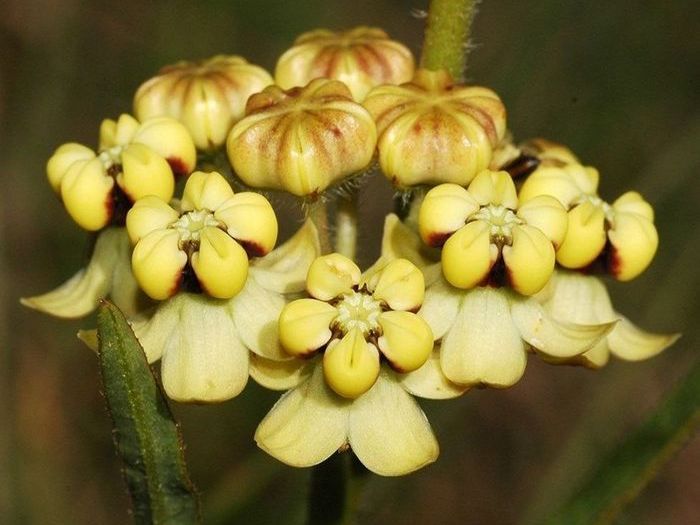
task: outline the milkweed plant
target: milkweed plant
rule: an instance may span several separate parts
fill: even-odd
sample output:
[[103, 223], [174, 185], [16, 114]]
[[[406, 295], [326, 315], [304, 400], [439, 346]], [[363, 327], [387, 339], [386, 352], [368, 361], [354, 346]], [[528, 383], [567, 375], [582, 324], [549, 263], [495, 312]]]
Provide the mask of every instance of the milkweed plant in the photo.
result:
[[[79, 336], [98, 353], [118, 449], [125, 460], [136, 521], [170, 523], [198, 521], [196, 494], [187, 476], [180, 439], [164, 400], [134, 399], [144, 380], [154, 393], [182, 403], [234, 402], [250, 380], [281, 393], [252, 436], [261, 450], [292, 467], [311, 467], [344, 455], [380, 476], [403, 476], [439, 460], [439, 444], [418, 400], [423, 398], [456, 403], [473, 388], [510, 388], [522, 378], [529, 359], [599, 369], [612, 358], [635, 361], [651, 358], [670, 346], [679, 335], [647, 332], [615, 309], [607, 290], [607, 281], [629, 282], [645, 272], [660, 245], [652, 203], [633, 189], [617, 196], [600, 195], [598, 170], [550, 138], [516, 139], [508, 128], [506, 105], [492, 88], [463, 83], [464, 51], [473, 12], [472, 2], [437, 0], [431, 3], [422, 60], [379, 28], [359, 27], [338, 32], [322, 29], [305, 32], [280, 56], [273, 73], [234, 54], [166, 66], [135, 90], [132, 112], [102, 121], [94, 145], [63, 143], [47, 158], [47, 179], [69, 216], [95, 239], [89, 263], [55, 290], [21, 300], [26, 306], [57, 317], [80, 318], [99, 308], [97, 331], [86, 327]], [[383, 177], [396, 191], [397, 212], [385, 216], [380, 257], [364, 270], [357, 262], [358, 189], [372, 177]], [[290, 238], [279, 243], [275, 192], [290, 193], [307, 218]], [[143, 359], [160, 370], [156, 383]]]

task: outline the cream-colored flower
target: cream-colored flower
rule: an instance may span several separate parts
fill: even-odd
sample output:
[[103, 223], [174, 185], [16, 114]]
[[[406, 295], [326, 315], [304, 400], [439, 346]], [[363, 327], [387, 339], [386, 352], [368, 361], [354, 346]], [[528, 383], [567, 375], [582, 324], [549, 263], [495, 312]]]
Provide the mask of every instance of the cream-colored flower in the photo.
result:
[[347, 31], [337, 32], [321, 29], [308, 32], [299, 36], [292, 47], [281, 56], [276, 67], [275, 82], [284, 89], [305, 85], [315, 78], [324, 77], [341, 81], [347, 85], [356, 101], [362, 101], [370, 89], [381, 84], [397, 84], [409, 81], [414, 73], [414, 58], [410, 51], [402, 44], [389, 38], [387, 34], [381, 29], [362, 26]]
[[444, 184], [431, 189], [426, 195], [419, 212], [419, 229], [421, 237], [430, 246], [442, 246], [442, 272], [449, 283], [458, 288], [467, 289], [486, 284], [497, 285], [509, 284], [516, 291], [524, 295], [530, 295], [540, 290], [551, 276], [555, 262], [555, 248], [563, 240], [567, 226], [566, 211], [554, 197], [541, 196], [519, 204], [512, 178], [508, 173], [485, 170], [475, 177], [467, 189], [454, 184]]
[[411, 82], [398, 86], [385, 85], [373, 89], [363, 103], [377, 122], [379, 159], [383, 173], [398, 187], [449, 182], [467, 185], [475, 175], [488, 167], [492, 159], [493, 151], [505, 135], [506, 125], [505, 108], [496, 93], [484, 87], [455, 85], [446, 71], [418, 70]]
[[99, 150], [97, 154], [87, 147], [74, 143], [64, 144], [57, 149], [47, 163], [47, 176], [53, 188], [60, 196], [68, 213], [83, 228], [92, 231], [100, 230], [111, 223], [123, 224], [124, 216], [132, 202], [147, 195], [155, 195], [166, 201], [172, 197], [174, 190], [174, 174], [187, 174], [193, 169], [196, 161], [196, 151], [188, 132], [179, 122], [169, 118], [153, 118], [140, 123], [128, 115], [122, 115], [117, 122], [106, 119], [101, 125]]
[[254, 187], [284, 190], [298, 196], [316, 195], [331, 185], [367, 167], [372, 159], [376, 143], [376, 128], [371, 116], [360, 104], [354, 102], [348, 89], [342, 82], [325, 79], [315, 79], [305, 86], [285, 91], [276, 86], [270, 86], [249, 99], [245, 117], [232, 128], [227, 140], [227, 153], [235, 171], [246, 184]]
[[642, 273], [652, 261], [658, 246], [658, 235], [653, 222], [654, 214], [652, 207], [637, 192], [631, 191], [625, 193], [611, 204], [604, 201], [597, 194], [599, 174], [594, 168], [581, 165], [565, 147], [546, 143], [538, 143], [543, 160], [539, 167], [527, 178], [520, 191], [521, 201], [548, 194], [556, 198], [568, 209], [568, 232], [557, 252], [557, 262], [567, 268], [583, 268], [598, 262], [602, 263], [604, 269], [617, 279], [623, 281], [630, 280]]
[[263, 256], [273, 248], [277, 237], [277, 223], [274, 211], [268, 201], [259, 194], [248, 192], [235, 194], [224, 178], [216, 172], [195, 172], [188, 178], [178, 212], [157, 196], [147, 196], [137, 201], [127, 215], [126, 224], [129, 235], [135, 246], [132, 257], [133, 272], [141, 288], [153, 299], [160, 300], [173, 296], [183, 284], [189, 286], [195, 285], [212, 297], [223, 299], [231, 298], [239, 292], [246, 282], [248, 270], [248, 256]]
[[175, 118], [184, 124], [191, 134], [197, 148], [204, 150], [216, 149], [223, 144], [232, 125], [243, 117], [247, 100], [249, 96], [260, 91], [273, 82], [269, 73], [260, 67], [249, 63], [241, 57], [233, 55], [219, 55], [197, 62], [182, 61], [163, 68], [158, 75], [150, 79], [140, 86], [135, 95], [134, 102], [134, 110], [138, 119], [142, 120], [154, 117], [165, 116]]
[[623, 360], [636, 361], [651, 358], [670, 346], [679, 338], [681, 334], [657, 334], [645, 331], [635, 325], [627, 318], [614, 310], [607, 290], [603, 282], [597, 277], [570, 270], [557, 270], [547, 285], [536, 297], [543, 305], [545, 310], [558, 321], [572, 323], [596, 324], [619, 320], [609, 334], [588, 351], [572, 358], [554, 361], [568, 363], [577, 363], [592, 368], [600, 368], [608, 362], [611, 354]]

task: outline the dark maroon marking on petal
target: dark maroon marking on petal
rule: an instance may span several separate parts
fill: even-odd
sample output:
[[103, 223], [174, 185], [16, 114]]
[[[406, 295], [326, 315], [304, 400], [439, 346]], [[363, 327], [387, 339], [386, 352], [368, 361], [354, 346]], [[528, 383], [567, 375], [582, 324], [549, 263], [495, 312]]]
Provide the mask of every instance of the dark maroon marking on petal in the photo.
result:
[[454, 232], [439, 232], [433, 233], [428, 237], [426, 244], [432, 247], [439, 247], [443, 246], [448, 239], [452, 236]]
[[622, 260], [619, 255], [619, 253], [612, 244], [608, 241], [606, 248], [610, 247], [607, 251], [607, 256], [605, 260], [607, 272], [611, 274], [613, 277], [618, 278], [618, 277], [622, 271], [623, 264]]
[[506, 266], [502, 256], [499, 255], [498, 259], [496, 261], [492, 266], [487, 275], [479, 284], [479, 286], [487, 286], [496, 288], [508, 285], [508, 286], [512, 286], [512, 278], [510, 270]]
[[168, 157], [167, 161], [171, 168], [175, 176], [179, 176], [177, 177], [188, 175], [189, 171], [187, 166], [183, 160], [177, 157]]
[[112, 190], [108, 196], [106, 204], [110, 218], [110, 224], [114, 226], [125, 226], [126, 215], [133, 205], [133, 200], [115, 183]]
[[257, 257], [261, 257], [269, 253], [266, 249], [259, 244], [253, 241], [250, 241], [235, 239], [243, 248], [247, 252], [248, 258]]
[[181, 289], [186, 292], [193, 293], [201, 293], [206, 291], [197, 277], [192, 267], [188, 257], [188, 261], [183, 269], [182, 269], [179, 280], [175, 286], [175, 290]]
[[540, 160], [536, 157], [524, 154], [521, 155], [502, 168], [510, 174], [513, 179], [524, 177], [535, 171], [540, 164]]
[[170, 289], [169, 293], [169, 297], [174, 296], [183, 286], [185, 279], [185, 270], [189, 267], [188, 263], [185, 268], [181, 271], [179, 276], [176, 278], [172, 288]]
[[590, 263], [586, 266], [578, 269], [577, 270], [586, 275], [600, 275], [609, 274], [614, 277], [620, 270], [621, 262], [615, 252], [614, 248], [608, 240], [600, 254]]

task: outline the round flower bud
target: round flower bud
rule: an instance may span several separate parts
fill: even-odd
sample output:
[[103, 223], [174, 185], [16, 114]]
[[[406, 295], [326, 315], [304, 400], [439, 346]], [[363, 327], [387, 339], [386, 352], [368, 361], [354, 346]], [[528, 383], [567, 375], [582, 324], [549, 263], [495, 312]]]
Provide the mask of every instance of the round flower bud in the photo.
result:
[[381, 84], [397, 84], [409, 81], [414, 73], [414, 58], [410, 51], [401, 43], [391, 40], [382, 29], [361, 26], [344, 32], [334, 32], [323, 29], [307, 32], [298, 37], [293, 47], [284, 53], [278, 61], [275, 72], [275, 82], [284, 89], [305, 85], [315, 78], [324, 77], [341, 81], [348, 86], [355, 100], [362, 101], [371, 88]]
[[346, 86], [340, 82], [326, 79], [315, 79], [305, 87], [284, 91], [276, 86], [270, 86], [249, 99], [246, 110], [246, 116], [233, 127], [227, 139], [227, 153], [235, 171], [246, 184], [255, 187], [284, 190], [298, 196], [315, 195], [334, 183], [363, 169], [370, 163], [376, 143], [376, 128], [370, 115], [362, 106], [354, 102]]
[[158, 75], [143, 83], [138, 89], [134, 98], [134, 112], [140, 120], [167, 115], [183, 123], [190, 133], [197, 148], [207, 150], [218, 148], [223, 144], [232, 125], [243, 117], [247, 98], [272, 83], [272, 78], [263, 68], [249, 63], [239, 56], [218, 55], [198, 62], [183, 61], [162, 68]]
[[398, 187], [449, 182], [466, 185], [480, 172], [489, 166], [495, 148], [504, 137], [506, 129], [505, 107], [495, 92], [483, 87], [455, 85], [449, 74], [443, 71], [418, 70], [412, 82], [398, 86], [380, 86], [369, 92], [364, 104], [377, 122], [379, 159], [383, 173]]

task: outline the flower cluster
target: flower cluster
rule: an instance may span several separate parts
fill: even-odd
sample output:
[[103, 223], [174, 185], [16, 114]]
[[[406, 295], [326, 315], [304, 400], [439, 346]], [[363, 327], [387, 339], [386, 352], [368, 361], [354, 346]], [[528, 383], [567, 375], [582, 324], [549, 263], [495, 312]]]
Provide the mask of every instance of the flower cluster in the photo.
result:
[[[678, 337], [644, 332], [614, 310], [602, 279], [605, 273], [622, 282], [638, 277], [650, 264], [659, 244], [652, 206], [630, 190], [609, 204], [598, 195], [598, 171], [583, 164], [566, 147], [539, 139], [516, 145], [507, 129], [505, 105], [492, 89], [459, 84], [445, 71], [416, 70], [411, 52], [379, 29], [362, 27], [340, 33], [318, 30], [304, 34], [278, 60], [274, 76], [234, 55], [168, 66], [138, 89], [133, 102], [137, 119], [127, 115], [102, 123], [97, 151], [72, 142], [59, 147], [47, 163], [47, 177], [72, 219], [97, 236], [89, 265], [52, 292], [22, 300], [26, 305], [63, 318], [90, 314], [100, 297], [109, 296], [126, 313], [150, 363], [160, 360], [165, 393], [180, 402], [219, 402], [238, 396], [250, 377], [267, 388], [287, 391], [260, 424], [254, 438], [262, 449], [292, 466], [317, 465], [337, 451], [350, 448], [369, 469], [383, 475], [404, 475], [437, 459], [438, 443], [415, 397], [446, 399], [460, 396], [474, 386], [509, 387], [523, 376], [530, 351], [550, 362], [602, 367], [611, 354], [630, 361], [654, 356]], [[379, 260], [363, 272], [353, 260], [327, 246], [324, 222], [314, 223], [311, 214], [295, 234], [277, 249], [278, 219], [263, 190], [283, 191], [298, 197], [305, 212], [337, 194], [355, 191], [362, 175], [379, 171], [406, 197], [407, 217], [387, 216]]]

